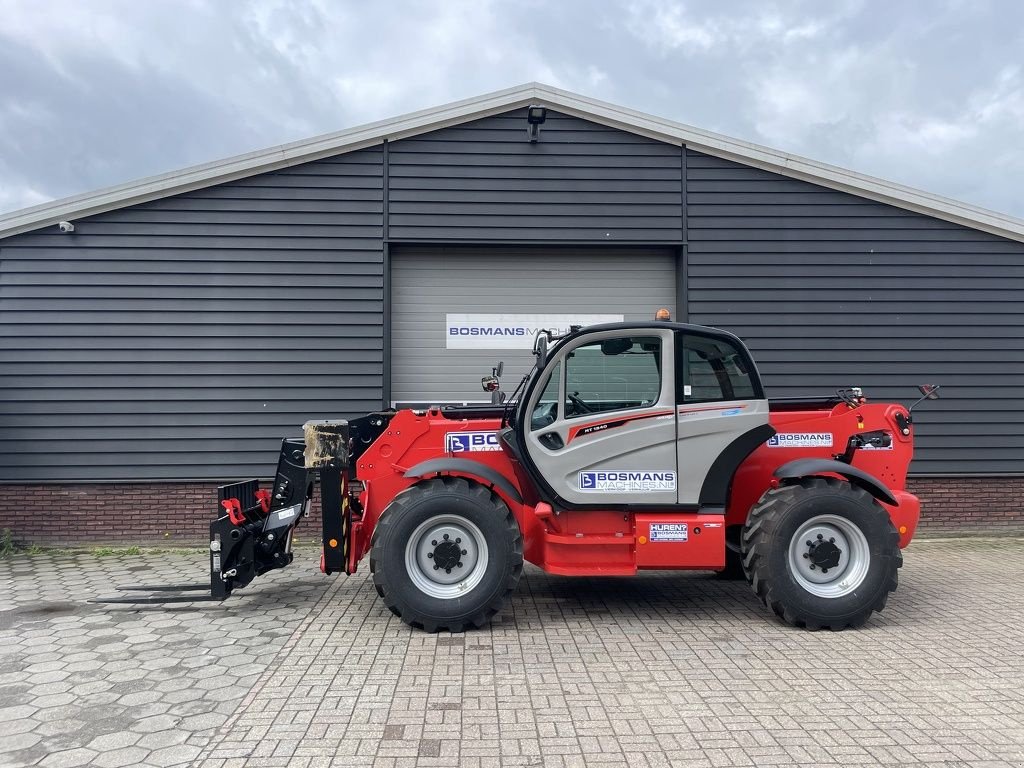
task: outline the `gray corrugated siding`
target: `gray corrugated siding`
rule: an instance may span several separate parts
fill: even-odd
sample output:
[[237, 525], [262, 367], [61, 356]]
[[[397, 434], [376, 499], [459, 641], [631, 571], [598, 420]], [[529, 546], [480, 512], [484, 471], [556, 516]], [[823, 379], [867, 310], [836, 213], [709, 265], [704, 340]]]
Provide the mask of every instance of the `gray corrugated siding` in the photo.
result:
[[678, 242], [681, 238], [681, 148], [549, 111], [538, 144], [528, 142], [524, 109], [396, 142], [390, 146], [389, 232], [391, 240], [456, 242], [462, 241], [547, 242], [570, 241], [605, 242]]
[[272, 473], [280, 440], [308, 419], [358, 414], [379, 407], [382, 395], [382, 153], [378, 147], [81, 220], [71, 236], [53, 228], [0, 241], [0, 481], [162, 478], [224, 479]]
[[840, 386], [859, 385], [875, 400], [910, 401], [920, 383], [942, 383], [942, 399], [921, 406], [915, 417], [919, 450], [912, 470], [919, 473], [1024, 472], [1024, 412], [1019, 395], [1024, 376], [1024, 244], [690, 151], [687, 160], [689, 320], [729, 328], [748, 341], [772, 396], [824, 392]]
[[[271, 473], [279, 439], [307, 419], [360, 414], [379, 406], [383, 392], [383, 152], [378, 147], [81, 220], [72, 236], [51, 229], [0, 240], [0, 481], [192, 478], [230, 478]], [[1024, 244], [689, 151], [686, 172], [687, 217], [683, 217], [681, 148], [551, 112], [538, 144], [528, 144], [523, 110], [396, 142], [390, 146], [388, 237], [395, 244], [687, 244], [689, 320], [731, 328], [749, 340], [773, 395], [819, 393], [844, 385], [862, 385], [873, 398], [910, 400], [916, 383], [942, 383], [944, 398], [920, 410], [917, 472], [1024, 472], [1024, 410], [1018, 398], [1024, 363]]]
[[483, 391], [479, 382], [499, 360], [504, 362], [503, 390], [512, 392], [534, 361], [530, 349], [446, 349], [446, 313], [619, 314], [627, 320], [649, 320], [658, 306], [674, 310], [676, 291], [676, 258], [674, 249], [635, 249], [580, 247], [531, 248], [464, 247], [460, 248], [411, 248], [392, 253], [392, 401], [436, 404], [455, 401], [489, 401], [489, 394]]

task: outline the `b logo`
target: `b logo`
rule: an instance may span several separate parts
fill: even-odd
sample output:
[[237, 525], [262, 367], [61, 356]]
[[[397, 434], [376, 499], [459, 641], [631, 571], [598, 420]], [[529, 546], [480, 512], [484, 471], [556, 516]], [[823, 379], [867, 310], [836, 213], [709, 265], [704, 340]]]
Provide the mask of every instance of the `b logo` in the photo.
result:
[[502, 450], [496, 434], [492, 432], [452, 432], [446, 434], [445, 447], [446, 451], [450, 453], [492, 451], [498, 451]]
[[581, 490], [596, 489], [596, 473], [592, 472], [581, 472], [579, 477], [580, 487]]

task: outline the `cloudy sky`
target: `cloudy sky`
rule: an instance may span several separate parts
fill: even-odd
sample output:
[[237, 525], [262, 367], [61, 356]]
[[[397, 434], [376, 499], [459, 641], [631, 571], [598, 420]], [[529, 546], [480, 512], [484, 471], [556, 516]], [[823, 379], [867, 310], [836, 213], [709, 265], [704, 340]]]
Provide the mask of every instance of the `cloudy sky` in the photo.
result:
[[691, 1], [662, 0], [448, 0], [444, 2], [302, 0], [0, 0], [0, 212], [327, 132], [534, 80], [1024, 217], [1024, 2], [975, 0]]

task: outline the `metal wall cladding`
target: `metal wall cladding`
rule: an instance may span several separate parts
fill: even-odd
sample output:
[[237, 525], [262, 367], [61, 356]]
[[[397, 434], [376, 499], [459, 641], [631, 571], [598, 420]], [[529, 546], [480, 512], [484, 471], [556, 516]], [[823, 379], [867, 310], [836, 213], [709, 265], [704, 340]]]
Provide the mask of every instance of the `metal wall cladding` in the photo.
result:
[[501, 241], [512, 243], [602, 242], [679, 242], [682, 237], [682, 148], [550, 111], [537, 144], [527, 141], [526, 109], [522, 109], [392, 143], [390, 150], [389, 181], [389, 235], [392, 240], [424, 242]]
[[373, 148], [78, 220], [74, 234], [61, 234], [55, 226], [0, 241], [0, 477], [3, 481], [145, 479], [229, 479], [272, 475], [282, 436], [299, 435], [305, 420], [357, 415], [379, 407], [382, 395], [383, 325], [382, 150]]
[[861, 385], [872, 400], [913, 401], [920, 383], [942, 383], [941, 400], [925, 402], [915, 414], [917, 457], [911, 469], [918, 474], [1024, 472], [1024, 409], [1018, 397], [1024, 371], [1024, 244], [972, 229], [689, 150], [687, 160], [688, 307], [690, 321], [727, 328], [744, 338], [751, 347], [771, 397], [826, 392], [841, 386]]
[[[1016, 395], [1024, 370], [1024, 244], [551, 111], [535, 145], [526, 138], [525, 110], [514, 111], [390, 143], [385, 175], [383, 147], [369, 148], [75, 221], [76, 232], [62, 235], [55, 226], [0, 241], [0, 480], [230, 479], [271, 474], [280, 441], [310, 419], [348, 417], [379, 408], [384, 395], [385, 353], [395, 350], [392, 398], [484, 399], [478, 380], [498, 358], [507, 357], [506, 388], [527, 362], [484, 350], [451, 359], [430, 330], [447, 312], [554, 311], [618, 312], [642, 320], [660, 305], [673, 306], [682, 287], [688, 320], [734, 330], [751, 345], [772, 396], [823, 393], [840, 386], [861, 385], [873, 399], [911, 400], [918, 383], [941, 383], [943, 398], [918, 412], [918, 473], [1024, 473], [1024, 410]], [[393, 255], [393, 338], [384, 340], [385, 243]], [[676, 254], [685, 249], [685, 286], [678, 286]]]

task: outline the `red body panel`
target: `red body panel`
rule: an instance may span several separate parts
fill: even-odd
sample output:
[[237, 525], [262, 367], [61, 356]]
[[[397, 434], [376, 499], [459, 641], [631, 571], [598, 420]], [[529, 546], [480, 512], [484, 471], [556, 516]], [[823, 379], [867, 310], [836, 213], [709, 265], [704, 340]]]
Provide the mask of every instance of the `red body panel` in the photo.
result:
[[[405, 477], [405, 472], [421, 462], [446, 457], [464, 457], [493, 468], [508, 479], [522, 497], [522, 502], [496, 485], [493, 489], [514, 513], [522, 532], [525, 558], [549, 572], [570, 575], [630, 575], [643, 568], [676, 569], [721, 569], [725, 563], [725, 532], [729, 526], [744, 524], [750, 509], [767, 490], [777, 483], [772, 472], [783, 464], [798, 458], [830, 458], [843, 453], [851, 434], [884, 430], [893, 436], [891, 449], [857, 450], [851, 464], [875, 477], [893, 492], [900, 504], [896, 507], [885, 505], [900, 535], [900, 547], [906, 546], [914, 534], [919, 514], [918, 499], [905, 491], [906, 473], [912, 454], [912, 436], [901, 435], [894, 416], [907, 410], [893, 404], [864, 404], [856, 408], [841, 404], [829, 409], [773, 412], [769, 421], [781, 435], [818, 435], [821, 447], [760, 446], [737, 468], [725, 516], [672, 509], [639, 512], [606, 510], [562, 511], [542, 504], [525, 469], [500, 446], [490, 445], [488, 450], [448, 452], [445, 434], [452, 432], [496, 432], [500, 425], [498, 419], [452, 420], [436, 412], [398, 411], [386, 429], [360, 457], [354, 469], [364, 488], [360, 496], [362, 519], [353, 526], [353, 555], [359, 559], [368, 552], [374, 525], [393, 497], [421, 479]], [[686, 526], [685, 541], [682, 532], [670, 525]], [[830, 446], [820, 436], [832, 435]]]

